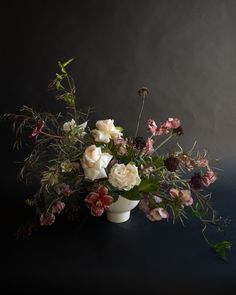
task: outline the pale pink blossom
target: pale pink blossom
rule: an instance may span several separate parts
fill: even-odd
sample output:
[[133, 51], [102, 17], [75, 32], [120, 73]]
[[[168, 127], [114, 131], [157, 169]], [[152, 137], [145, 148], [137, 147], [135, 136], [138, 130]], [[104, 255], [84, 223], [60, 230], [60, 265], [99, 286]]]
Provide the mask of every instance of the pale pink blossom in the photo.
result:
[[212, 171], [207, 171], [205, 175], [202, 178], [202, 184], [206, 187], [207, 187], [211, 184], [215, 182], [217, 179], [217, 178], [216, 174]]
[[146, 142], [146, 147], [145, 145], [144, 151], [146, 154], [150, 154], [154, 151], [153, 144], [154, 143], [153, 139], [149, 138], [148, 138]]
[[51, 213], [44, 213], [46, 214], [41, 214], [40, 219], [40, 224], [41, 226], [52, 225], [55, 221], [55, 215]]
[[184, 205], [189, 206], [191, 206], [193, 203], [193, 197], [192, 199], [190, 190], [180, 190], [173, 188], [171, 188], [169, 192], [172, 198], [180, 198]]
[[58, 214], [62, 212], [61, 211], [65, 208], [65, 203], [60, 201], [55, 202], [57, 203], [52, 207], [52, 212], [53, 214], [58, 213]]
[[198, 156], [195, 160], [196, 167], [197, 166], [202, 168], [207, 167], [208, 167], [208, 159], [206, 157], [202, 156]]
[[156, 123], [153, 119], [149, 119], [148, 122], [148, 131], [150, 131], [154, 136], [156, 133], [157, 126]]
[[154, 221], [160, 221], [162, 219], [168, 219], [169, 215], [167, 211], [163, 208], [155, 208], [151, 210], [150, 210], [149, 214], [146, 215], [149, 220]]
[[171, 126], [170, 128], [175, 129], [180, 127], [181, 123], [179, 119], [177, 118], [168, 118], [168, 121]]

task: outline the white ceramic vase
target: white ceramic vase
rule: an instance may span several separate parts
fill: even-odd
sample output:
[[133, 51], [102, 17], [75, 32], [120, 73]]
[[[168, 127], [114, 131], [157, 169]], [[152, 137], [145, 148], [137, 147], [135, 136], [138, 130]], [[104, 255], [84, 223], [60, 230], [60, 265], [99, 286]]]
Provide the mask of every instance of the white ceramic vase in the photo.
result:
[[129, 200], [121, 196], [119, 196], [118, 200], [111, 205], [111, 206], [106, 212], [107, 219], [111, 222], [116, 223], [121, 223], [127, 221], [130, 217], [130, 211], [136, 207], [138, 205], [139, 201], [140, 200]]

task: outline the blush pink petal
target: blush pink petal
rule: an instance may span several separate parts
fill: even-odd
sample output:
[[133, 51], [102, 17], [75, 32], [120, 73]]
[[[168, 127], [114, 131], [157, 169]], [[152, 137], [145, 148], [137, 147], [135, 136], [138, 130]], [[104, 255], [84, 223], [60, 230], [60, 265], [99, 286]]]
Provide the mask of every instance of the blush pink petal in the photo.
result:
[[174, 198], [179, 197], [179, 190], [172, 188], [171, 188], [169, 192], [171, 197]]

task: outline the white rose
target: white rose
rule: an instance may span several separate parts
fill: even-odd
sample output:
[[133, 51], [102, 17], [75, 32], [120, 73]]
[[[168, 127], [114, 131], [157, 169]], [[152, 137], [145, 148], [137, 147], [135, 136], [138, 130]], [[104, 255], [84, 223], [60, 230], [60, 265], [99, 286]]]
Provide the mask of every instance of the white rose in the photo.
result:
[[94, 138], [96, 142], [102, 142], [106, 143], [110, 142], [110, 139], [115, 139], [122, 136], [123, 135], [120, 131], [119, 128], [115, 127], [114, 122], [114, 120], [109, 119], [107, 120], [100, 120], [96, 122], [96, 129], [95, 129], [91, 131]]
[[67, 133], [72, 131], [77, 127], [76, 123], [74, 119], [71, 119], [73, 120], [67, 122], [63, 124], [63, 130]]
[[124, 190], [128, 191], [134, 187], [135, 186], [140, 184], [141, 180], [138, 174], [138, 168], [134, 165], [130, 164], [124, 165], [126, 164], [115, 164], [111, 169], [109, 176], [109, 181], [114, 187], [119, 189], [120, 190]]
[[85, 178], [94, 181], [95, 179], [106, 178], [107, 176], [105, 169], [112, 158], [113, 156], [108, 153], [102, 153], [101, 148], [94, 145], [90, 145], [92, 146], [87, 147], [85, 151], [82, 159], [81, 162], [85, 174]]

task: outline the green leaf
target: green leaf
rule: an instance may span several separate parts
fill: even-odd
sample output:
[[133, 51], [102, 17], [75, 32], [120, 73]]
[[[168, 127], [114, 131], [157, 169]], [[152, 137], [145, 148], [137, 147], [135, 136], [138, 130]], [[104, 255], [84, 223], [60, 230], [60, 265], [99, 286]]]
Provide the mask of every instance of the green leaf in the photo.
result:
[[122, 196], [130, 200], [139, 200], [140, 198], [139, 194], [139, 190], [138, 186], [135, 186], [135, 187], [128, 191], [122, 192]]
[[57, 73], [56, 72], [56, 77], [60, 80], [62, 80], [63, 79], [61, 75]]
[[140, 184], [138, 188], [140, 192], [153, 192], [157, 191], [159, 187], [159, 182], [155, 179], [152, 178], [148, 179], [143, 179]]
[[226, 250], [229, 250], [230, 249], [232, 245], [231, 242], [227, 241], [223, 241], [212, 245], [213, 248], [220, 257], [225, 261], [227, 261], [226, 254]]
[[153, 163], [156, 168], [160, 168], [160, 167], [164, 166], [164, 159], [161, 157], [157, 157], [157, 158], [153, 160]]

